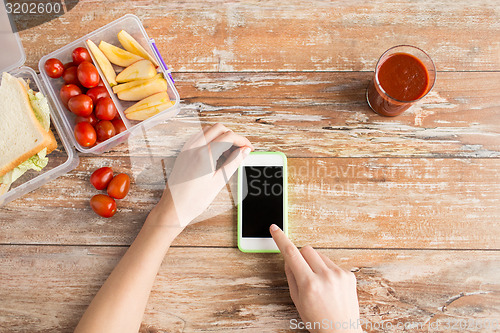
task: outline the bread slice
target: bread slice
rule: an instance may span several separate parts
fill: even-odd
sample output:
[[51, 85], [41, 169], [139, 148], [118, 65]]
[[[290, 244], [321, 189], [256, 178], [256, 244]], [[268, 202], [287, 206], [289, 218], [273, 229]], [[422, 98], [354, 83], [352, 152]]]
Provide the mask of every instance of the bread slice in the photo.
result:
[[18, 79], [7, 73], [3, 73], [0, 89], [0, 176], [2, 176], [45, 148], [47, 148], [47, 153], [49, 153], [57, 147], [57, 143], [53, 134], [50, 130], [47, 133], [38, 121], [32, 108], [29, 99], [26, 89]]

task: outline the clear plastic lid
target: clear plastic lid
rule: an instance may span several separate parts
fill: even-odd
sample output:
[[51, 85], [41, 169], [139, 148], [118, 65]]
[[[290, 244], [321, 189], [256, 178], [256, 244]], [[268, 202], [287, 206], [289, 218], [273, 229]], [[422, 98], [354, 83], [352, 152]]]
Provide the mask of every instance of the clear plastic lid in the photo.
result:
[[0, 44], [2, 48], [2, 52], [0, 54], [0, 72], [10, 71], [19, 67], [25, 62], [26, 56], [21, 41], [13, 23], [10, 19], [4, 1], [2, 1], [0, 7]]
[[8, 185], [0, 184], [0, 206], [1, 206], [17, 198], [74, 169], [79, 164], [79, 158], [64, 132], [60, 119], [54, 110], [54, 106], [43, 83], [39, 79], [37, 74], [33, 69], [23, 66], [26, 56], [19, 36], [15, 29], [15, 25], [9, 16], [4, 1], [0, 1], [0, 41], [2, 48], [0, 55], [0, 85], [3, 72], [8, 72], [15, 77], [22, 79], [28, 84], [29, 88], [36, 92], [41, 92], [48, 100], [51, 117], [51, 129], [56, 139], [58, 145], [56, 149], [50, 154], [48, 163], [41, 171], [29, 170], [12, 183]]
[[[2, 33], [0, 42], [11, 43], [7, 52], [0, 52], [0, 74], [4, 71], [10, 72], [13, 76], [24, 79], [34, 91], [39, 91], [48, 98], [51, 115], [53, 132], [58, 142], [58, 148], [48, 155], [48, 165], [40, 171], [30, 170], [10, 185], [8, 192], [4, 194], [0, 185], [0, 207], [9, 202], [76, 168], [79, 163], [79, 159], [74, 147], [85, 153], [101, 154], [120, 144], [124, 145], [115, 151], [115, 155], [125, 154], [130, 161], [130, 175], [135, 179], [134, 186], [150, 188], [152, 183], [159, 184], [163, 188], [166, 175], [170, 158], [176, 156], [189, 135], [201, 128], [196, 111], [192, 114], [183, 113], [178, 118], [180, 97], [168, 70], [164, 64], [158, 71], [162, 73], [168, 84], [167, 92], [172, 102], [172, 106], [145, 120], [137, 121], [127, 119], [122, 112], [134, 102], [119, 101], [106, 81], [106, 88], [112, 97], [127, 130], [91, 148], [83, 148], [78, 145], [73, 134], [75, 116], [64, 107], [59, 97], [59, 90], [63, 83], [62, 79], [50, 79], [43, 70], [39, 75], [32, 69], [22, 66], [26, 58], [19, 37], [12, 25], [3, 2], [1, 0], [0, 9]], [[149, 38], [140, 20], [136, 16], [128, 14], [42, 57], [39, 63], [41, 69], [46, 60], [53, 57], [65, 62], [71, 61], [71, 55], [74, 48], [79, 46], [86, 47], [86, 39], [92, 39], [97, 43], [104, 40], [119, 46], [117, 35], [124, 28], [147, 50], [160, 61], [161, 57], [153, 42]], [[119, 161], [127, 160], [126, 156]]]

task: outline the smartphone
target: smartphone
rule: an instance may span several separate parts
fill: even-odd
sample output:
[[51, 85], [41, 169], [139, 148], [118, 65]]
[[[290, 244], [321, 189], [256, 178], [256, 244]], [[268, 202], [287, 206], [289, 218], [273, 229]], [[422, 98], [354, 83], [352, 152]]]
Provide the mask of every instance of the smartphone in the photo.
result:
[[285, 154], [278, 152], [252, 152], [245, 160], [238, 170], [238, 248], [243, 252], [280, 252], [270, 235], [269, 228], [271, 224], [276, 224], [288, 235], [287, 214], [287, 162]]

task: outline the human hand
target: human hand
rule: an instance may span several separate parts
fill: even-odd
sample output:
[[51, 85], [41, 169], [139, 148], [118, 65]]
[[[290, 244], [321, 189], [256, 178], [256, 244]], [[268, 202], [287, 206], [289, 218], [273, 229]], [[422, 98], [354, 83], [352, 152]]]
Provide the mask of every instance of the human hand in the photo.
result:
[[[204, 129], [190, 138], [185, 144], [176, 160], [168, 181], [168, 185], [158, 206], [171, 211], [175, 211], [175, 218], [174, 226], [181, 230], [207, 208], [237, 169], [244, 159], [254, 148], [250, 141], [244, 137], [236, 134], [220, 123]], [[217, 168], [218, 162], [221, 155], [225, 161]]]
[[[306, 328], [313, 332], [360, 332], [361, 328], [359, 324], [359, 308], [356, 289], [356, 280], [355, 275], [340, 268], [327, 257], [307, 245], [299, 250], [277, 226], [273, 224], [270, 228], [271, 235], [284, 257], [285, 263], [285, 271], [289, 286], [291, 297]], [[313, 323], [319, 323], [315, 327]]]

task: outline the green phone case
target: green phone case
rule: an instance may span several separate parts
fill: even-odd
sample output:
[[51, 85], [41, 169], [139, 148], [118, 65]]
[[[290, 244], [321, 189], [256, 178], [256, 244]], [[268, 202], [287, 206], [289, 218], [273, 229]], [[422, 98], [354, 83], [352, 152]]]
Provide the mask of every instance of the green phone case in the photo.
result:
[[[283, 229], [284, 233], [288, 236], [288, 184], [287, 159], [285, 154], [281, 152], [253, 152], [249, 155], [261, 154], [259, 155], [268, 155], [273, 154], [282, 156], [283, 162], [283, 184], [284, 188], [283, 203]], [[237, 237], [238, 247], [240, 251], [247, 253], [279, 253], [279, 250], [246, 250], [241, 248], [240, 241], [242, 237], [242, 209], [241, 205], [242, 199], [242, 167], [238, 167], [238, 187], [237, 185], [238, 198], [237, 205], [238, 203], [238, 218]]]

